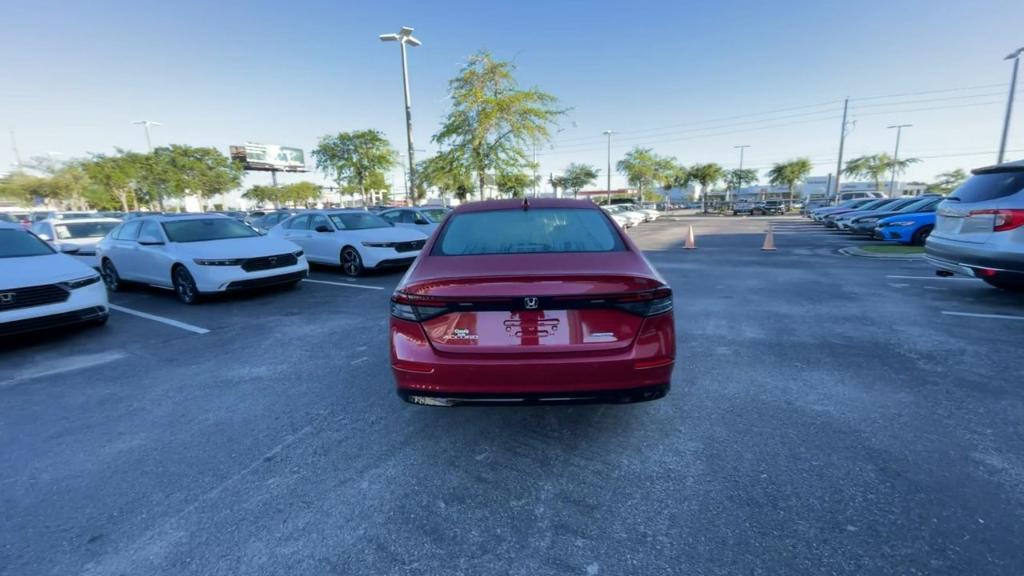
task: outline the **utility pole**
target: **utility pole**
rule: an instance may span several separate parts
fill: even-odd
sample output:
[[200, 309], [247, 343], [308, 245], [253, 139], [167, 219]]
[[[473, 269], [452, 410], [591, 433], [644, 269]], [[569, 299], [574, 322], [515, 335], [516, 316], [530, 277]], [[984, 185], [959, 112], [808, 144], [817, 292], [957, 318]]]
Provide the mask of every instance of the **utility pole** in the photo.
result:
[[849, 97], [847, 97], [844, 101], [838, 156], [833, 198], [832, 199], [834, 204], [838, 201], [840, 189], [840, 183], [842, 171], [843, 156], [846, 132]]
[[893, 158], [893, 163], [892, 167], [888, 193], [889, 197], [893, 197], [895, 190], [896, 164], [898, 160], [901, 133], [903, 128], [912, 126], [912, 124], [902, 124], [900, 125], [896, 125], [888, 126], [887, 129], [897, 129], [897, 134]]
[[[144, 127], [147, 149], [147, 153], [152, 154], [153, 150], [151, 142], [150, 129], [149, 131], [150, 126], [162, 126], [162, 124], [158, 122], [147, 120], [133, 121], [132, 124], [141, 125]], [[156, 194], [159, 208], [162, 213], [165, 210], [164, 201], [162, 193], [158, 190]], [[274, 181], [274, 185], [276, 188], [276, 174], [273, 179]]]
[[1024, 47], [1017, 49], [1017, 50], [1006, 57], [1005, 60], [1013, 60], [1012, 74], [1007, 105], [1005, 114], [1004, 123], [1000, 145], [997, 162], [997, 164], [1002, 164], [1004, 161], [1014, 97], [1020, 57], [1024, 52]]
[[533, 172], [533, 196], [535, 199], [538, 195], [538, 191], [537, 154], [537, 144], [535, 141], [533, 144], [533, 166], [532, 164]]
[[413, 28], [403, 26], [397, 34], [383, 34], [378, 37], [382, 41], [399, 41], [401, 53], [406, 120], [408, 151], [408, 180], [407, 185], [408, 189], [413, 191], [413, 197], [415, 194], [415, 182], [416, 178], [415, 169], [413, 136], [412, 125], [411, 104], [407, 64], [407, 44], [416, 47], [421, 46], [421, 42], [412, 36]]
[[[739, 166], [739, 170], [743, 170], [744, 158], [744, 153], [745, 149], [750, 147], [750, 145], [738, 145], [733, 147], [735, 149], [739, 149], [740, 153]], [[728, 187], [727, 192], [726, 202], [728, 203], [730, 199], [729, 200], [728, 193]], [[736, 193], [738, 194], [739, 188], [737, 185]]]
[[611, 202], [612, 191], [611, 186], [611, 149], [612, 135], [615, 133], [611, 130], [606, 130], [602, 133], [607, 136], [607, 168], [606, 181], [607, 203], [610, 204]]

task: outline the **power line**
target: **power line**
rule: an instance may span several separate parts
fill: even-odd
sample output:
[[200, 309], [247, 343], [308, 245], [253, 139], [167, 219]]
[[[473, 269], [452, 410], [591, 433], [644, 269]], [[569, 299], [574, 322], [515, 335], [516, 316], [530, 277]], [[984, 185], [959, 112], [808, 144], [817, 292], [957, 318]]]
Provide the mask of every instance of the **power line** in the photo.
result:
[[996, 104], [1005, 104], [1005, 101], [991, 101], [984, 102], [964, 104], [943, 106], [920, 108], [900, 110], [891, 110], [856, 114], [857, 117], [884, 115], [889, 114], [898, 114], [918, 112], [938, 110], [962, 108], [984, 106], [988, 106]]
[[1004, 96], [1005, 92], [987, 92], [982, 94], [954, 96], [937, 98], [892, 102], [883, 102], [859, 105], [855, 105], [855, 109], [866, 108], [885, 107], [903, 105], [942, 101], [961, 100], [976, 98], [998, 96]]
[[1009, 85], [1006, 83], [996, 83], [998, 84], [979, 85], [975, 86], [954, 88], [934, 90], [911, 92], [892, 94], [871, 96], [855, 98], [851, 98], [851, 101], [871, 100], [912, 96], [950, 92], [992, 88], [999, 87], [1004, 88]]

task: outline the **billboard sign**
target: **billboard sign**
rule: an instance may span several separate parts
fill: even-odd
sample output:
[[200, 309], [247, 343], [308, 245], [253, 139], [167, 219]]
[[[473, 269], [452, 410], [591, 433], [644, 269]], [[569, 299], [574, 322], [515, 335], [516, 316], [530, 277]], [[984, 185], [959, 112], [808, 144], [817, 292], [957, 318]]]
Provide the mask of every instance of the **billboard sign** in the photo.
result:
[[297, 148], [263, 144], [247, 143], [243, 146], [229, 146], [231, 158], [242, 162], [246, 170], [302, 172], [306, 171], [303, 149]]

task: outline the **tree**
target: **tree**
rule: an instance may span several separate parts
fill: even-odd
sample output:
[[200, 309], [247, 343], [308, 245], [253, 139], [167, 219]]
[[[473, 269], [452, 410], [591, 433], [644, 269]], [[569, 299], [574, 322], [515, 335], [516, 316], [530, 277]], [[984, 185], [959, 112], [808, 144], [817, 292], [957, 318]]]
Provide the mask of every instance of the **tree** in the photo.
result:
[[[729, 190], [738, 191], [747, 185], [756, 183], [758, 180], [757, 170], [753, 169], [742, 169], [738, 168], [726, 171], [725, 176], [725, 180]], [[730, 200], [727, 195], [726, 201]]]
[[243, 197], [254, 202], [258, 205], [262, 205], [270, 203], [276, 207], [283, 202], [283, 193], [280, 187], [264, 185], [254, 185], [242, 194]]
[[635, 147], [625, 155], [623, 159], [617, 162], [616, 169], [626, 175], [628, 183], [637, 188], [641, 197], [646, 189], [653, 187], [657, 182], [663, 182], [665, 175], [673, 164], [673, 159], [661, 157], [648, 148]]
[[579, 191], [595, 182], [599, 174], [600, 170], [586, 164], [571, 163], [565, 170], [562, 183], [564, 189], [572, 191], [574, 199], [576, 198]]
[[[168, 147], [159, 148], [154, 152], [157, 156], [166, 155], [159, 161], [167, 163], [161, 165], [158, 187], [174, 197], [182, 197], [189, 194], [197, 196], [201, 209], [205, 209], [204, 195], [211, 196], [223, 193], [238, 187], [241, 183], [244, 172], [242, 166], [212, 147], [196, 147], [174, 144]], [[146, 166], [145, 162], [136, 161], [135, 174], [140, 177]]]
[[713, 186], [724, 177], [724, 169], [719, 165], [715, 163], [709, 163], [705, 164], [696, 164], [689, 169], [689, 175], [691, 179], [698, 182], [701, 186], [702, 194], [701, 192], [702, 211], [706, 213], [707, 209], [706, 199]]
[[881, 190], [881, 182], [890, 168], [890, 158], [888, 154], [882, 153], [883, 154], [866, 155], [854, 158], [846, 162], [846, 166], [843, 169], [843, 174], [856, 178], [863, 178], [871, 180], [874, 182], [876, 190]]
[[558, 196], [558, 190], [560, 189], [564, 191], [568, 189], [567, 186], [567, 179], [563, 176], [557, 176], [551, 175], [548, 181], [552, 187], [556, 197]]
[[[886, 162], [888, 170], [886, 170], [892, 174], [893, 182], [893, 186], [895, 186], [895, 178], [903, 174], [910, 165], [920, 162], [919, 158], [904, 158], [900, 159], [890, 158]], [[890, 190], [890, 193], [894, 193], [896, 190]]]
[[936, 193], [946, 195], [950, 193], [958, 187], [967, 179], [968, 175], [964, 170], [959, 168], [951, 171], [939, 174], [936, 181], [927, 187], [927, 191], [931, 193]]
[[523, 197], [526, 191], [534, 185], [536, 181], [532, 175], [519, 171], [514, 172], [499, 173], [495, 179], [495, 184], [500, 194], [507, 194], [513, 198]]
[[[343, 191], [350, 193], [359, 193], [366, 200], [368, 191], [379, 189], [379, 183], [384, 181], [384, 173], [395, 165], [397, 154], [381, 131], [370, 129], [357, 131], [340, 133], [321, 137], [317, 148], [312, 152], [317, 168], [333, 179]], [[371, 204], [374, 199], [370, 198]]]
[[83, 164], [83, 168], [90, 180], [96, 184], [98, 188], [90, 191], [90, 203], [96, 206], [108, 206], [117, 203], [122, 211], [129, 211], [129, 200], [133, 200], [137, 209], [137, 200], [135, 199], [133, 187], [138, 174], [138, 164], [133, 158], [118, 151], [116, 155], [95, 154]]
[[799, 158], [788, 162], [775, 164], [768, 172], [769, 182], [773, 185], [781, 186], [782, 185], [787, 186], [789, 193], [789, 200], [791, 204], [794, 200], [795, 185], [804, 180], [811, 171], [813, 167], [809, 159], [805, 158]]
[[16, 171], [0, 179], [0, 199], [15, 201], [21, 204], [31, 204], [33, 201], [46, 186], [45, 179], [37, 176], [30, 175], [20, 171]]
[[519, 172], [528, 164], [526, 150], [537, 143], [550, 139], [550, 128], [566, 110], [559, 108], [557, 98], [535, 88], [525, 90], [520, 88], [514, 76], [515, 66], [512, 62], [495, 60], [488, 51], [480, 51], [472, 56], [457, 76], [450, 81], [449, 90], [452, 106], [440, 129], [432, 138], [433, 142], [446, 146], [476, 175], [481, 199], [483, 198], [487, 174], [510, 174]]
[[473, 180], [471, 169], [464, 163], [459, 155], [449, 151], [445, 151], [418, 163], [417, 168], [418, 182], [426, 187], [437, 188], [443, 200], [446, 194], [452, 194], [462, 201], [469, 197], [473, 189]]

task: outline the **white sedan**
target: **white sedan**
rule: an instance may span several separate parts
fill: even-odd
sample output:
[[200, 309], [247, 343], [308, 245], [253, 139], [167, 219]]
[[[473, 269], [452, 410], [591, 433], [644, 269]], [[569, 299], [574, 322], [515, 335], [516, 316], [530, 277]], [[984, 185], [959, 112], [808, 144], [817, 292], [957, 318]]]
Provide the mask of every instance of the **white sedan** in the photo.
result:
[[96, 271], [68, 256], [56, 251], [45, 242], [19, 225], [0, 222], [0, 336], [74, 324], [104, 324], [109, 314], [106, 290]]
[[450, 209], [439, 207], [411, 207], [387, 210], [377, 213], [380, 217], [399, 227], [404, 227], [420, 231], [429, 236], [436, 230], [451, 211]]
[[97, 245], [101, 274], [110, 291], [119, 291], [125, 282], [135, 282], [174, 290], [179, 300], [187, 304], [194, 304], [203, 293], [223, 292], [279, 285], [295, 286], [308, 275], [308, 264], [301, 248], [285, 240], [262, 235], [243, 223], [229, 216], [205, 214], [148, 216], [134, 219], [120, 225]]
[[358, 276], [366, 270], [409, 265], [415, 260], [426, 241], [427, 235], [415, 229], [396, 227], [379, 216], [363, 210], [317, 210], [297, 214], [279, 224], [270, 230], [269, 235], [290, 240], [303, 248], [309, 261], [341, 267], [344, 273], [351, 276]]
[[99, 261], [96, 256], [95, 247], [103, 238], [122, 221], [111, 218], [83, 218], [81, 219], [46, 219], [32, 224], [32, 230], [38, 236], [49, 243], [58, 250], [72, 255], [77, 259], [94, 268], [99, 268]]

